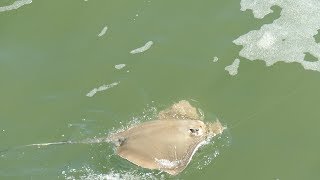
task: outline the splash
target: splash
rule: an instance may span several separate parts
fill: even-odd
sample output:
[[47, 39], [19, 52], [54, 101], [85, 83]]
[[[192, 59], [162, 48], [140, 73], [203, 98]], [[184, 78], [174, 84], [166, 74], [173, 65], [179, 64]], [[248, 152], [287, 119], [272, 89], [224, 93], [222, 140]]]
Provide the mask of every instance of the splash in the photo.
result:
[[208, 137], [205, 144], [201, 148], [203, 149], [195, 155], [195, 161], [192, 163], [191, 161], [191, 166], [189, 166], [193, 169], [198, 169], [200, 170], [206, 167], [210, 164], [214, 163], [214, 161], [217, 157], [221, 155], [221, 153], [225, 147], [227, 147], [231, 145], [230, 136], [230, 132], [227, 131], [229, 130], [224, 130], [224, 132], [220, 135], [217, 138], [216, 136], [213, 140], [213, 137]]
[[118, 82], [120, 81], [109, 84], [105, 84], [97, 88], [92, 89], [89, 93], [86, 94], [86, 96], [91, 97], [93, 97], [97, 92], [104, 91], [118, 85], [120, 82]]
[[238, 69], [239, 67], [240, 61], [239, 59], [235, 59], [231, 65], [225, 67], [225, 70], [228, 71], [231, 76], [233, 76], [237, 74], [238, 73]]
[[109, 172], [105, 173], [99, 173], [94, 170], [94, 169], [87, 166], [83, 166], [82, 168], [78, 169], [74, 169], [70, 168], [61, 172], [61, 175], [67, 180], [72, 180], [76, 179], [85, 180], [130, 180], [134, 179], [145, 180], [165, 180], [164, 175], [162, 175], [151, 173], [146, 173], [135, 171], [136, 170], [122, 171], [110, 170]]
[[120, 122], [121, 127], [116, 129], [116, 128], [111, 129], [107, 134], [107, 137], [120, 132], [124, 131], [129, 128], [139, 124], [143, 122], [149, 121], [155, 119], [158, 113], [158, 109], [152, 104], [148, 104], [146, 108], [144, 108], [143, 112], [139, 114], [135, 115], [132, 115], [132, 117], [128, 122], [124, 122], [120, 121], [119, 124]]
[[144, 13], [146, 10], [151, 4], [151, 0], [146, 0], [148, 1], [144, 1], [144, 5], [140, 6], [139, 7], [139, 8], [134, 16], [133, 20], [132, 18], [133, 22], [136, 22], [137, 18], [141, 15], [144, 14]]
[[[320, 28], [320, 0], [241, 0], [241, 10], [244, 11], [248, 9], [252, 10], [254, 17], [260, 19], [272, 12], [271, 7], [274, 6], [278, 6], [282, 8], [281, 17], [273, 21], [273, 23], [264, 25], [258, 30], [253, 30], [233, 41], [237, 45], [242, 45], [243, 47], [239, 54], [239, 55], [252, 61], [255, 60], [261, 60], [265, 61], [266, 65], [270, 66], [277, 62], [282, 61], [288, 63], [296, 62], [301, 64], [305, 70], [309, 70], [320, 71], [320, 46], [316, 41], [314, 37]], [[317, 59], [317, 61], [312, 61], [306, 58], [306, 53], [309, 53]]]
[[13, 4], [6, 6], [0, 7], [0, 12], [8, 11], [17, 9], [25, 5], [32, 3], [32, 0], [19, 0], [15, 1]]
[[149, 41], [143, 46], [138, 48], [131, 51], [129, 52], [132, 54], [142, 53], [143, 52], [149, 49], [150, 49], [153, 44], [153, 41]]

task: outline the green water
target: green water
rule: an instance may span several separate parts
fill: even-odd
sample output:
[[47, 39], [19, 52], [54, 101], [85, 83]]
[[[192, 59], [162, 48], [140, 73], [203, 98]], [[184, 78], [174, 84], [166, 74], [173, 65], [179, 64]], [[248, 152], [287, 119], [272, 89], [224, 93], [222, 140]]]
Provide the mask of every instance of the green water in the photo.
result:
[[[35, 0], [17, 10], [0, 12], [0, 149], [12, 148], [0, 153], [0, 179], [56, 179], [81, 178], [94, 179], [111, 178], [111, 174], [122, 174], [131, 173], [140, 178], [203, 179], [239, 180], [308, 179], [320, 179], [320, 143], [318, 99], [320, 90], [320, 72], [307, 71], [297, 64], [278, 63], [267, 68], [262, 61], [252, 62], [242, 58], [237, 76], [230, 76], [224, 67], [231, 64], [238, 55], [240, 48], [231, 42], [241, 35], [255, 29], [279, 16], [279, 9], [275, 8], [276, 14], [267, 16], [264, 20], [257, 20], [248, 12], [240, 12], [240, 1], [161, 1], [151, 0], [122, 1], [116, 0], [96, 1]], [[206, 166], [202, 157], [196, 156], [184, 172], [174, 177], [155, 171], [143, 170], [115, 156], [112, 147], [106, 144], [86, 144], [56, 145], [40, 147], [20, 147], [29, 144], [54, 142], [68, 140], [79, 141], [101, 137], [133, 121], [134, 118], [145, 120], [144, 113], [151, 117], [154, 109], [160, 110], [182, 99], [189, 100], [202, 109], [208, 122], [216, 116], [229, 128], [222, 140], [228, 141], [227, 145], [214, 147], [219, 150], [219, 155]], [[119, 85], [104, 91], [98, 92], [92, 97], [85, 96], [91, 90], [104, 84], [109, 84], [120, 81]], [[150, 49], [140, 54], [129, 54], [131, 50], [140, 47], [150, 40], [155, 43]], [[210, 155], [213, 151], [208, 148], [202, 148], [198, 154]], [[109, 27], [105, 36], [97, 37], [105, 25]], [[125, 68], [118, 70], [113, 67], [117, 64], [126, 64]], [[14, 2], [4, 0], [0, 5], [8, 5]], [[211, 62], [214, 56], [219, 58], [218, 63]]]

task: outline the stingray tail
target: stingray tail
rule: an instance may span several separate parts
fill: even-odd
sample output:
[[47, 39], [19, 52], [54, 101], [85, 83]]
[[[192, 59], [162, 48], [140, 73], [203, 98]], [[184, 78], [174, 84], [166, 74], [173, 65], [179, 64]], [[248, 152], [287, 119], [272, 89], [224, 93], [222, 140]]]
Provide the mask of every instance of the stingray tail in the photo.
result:
[[38, 143], [30, 144], [14, 147], [8, 148], [1, 150], [0, 151], [0, 155], [6, 154], [8, 152], [14, 150], [18, 150], [23, 148], [32, 147], [40, 147], [47, 146], [58, 145], [75, 144], [93, 144], [107, 142], [106, 138], [95, 138], [91, 139], [87, 139], [80, 141], [73, 141], [69, 140], [63, 141], [54, 142], [46, 143]]
[[15, 147], [8, 148], [1, 150], [0, 151], [0, 155], [6, 154], [7, 152], [17, 150], [24, 148], [31, 147], [38, 147], [45, 146], [56, 145], [71, 144], [75, 144], [78, 142], [68, 141], [62, 141], [58, 142], [44, 143], [39, 143], [33, 144], [23, 145]]
[[41, 146], [57, 145], [70, 144], [77, 144], [77, 142], [69, 141], [62, 141], [58, 142], [44, 143], [43, 143], [27, 144], [29, 145], [20, 146], [23, 147], [38, 146], [38, 147]]

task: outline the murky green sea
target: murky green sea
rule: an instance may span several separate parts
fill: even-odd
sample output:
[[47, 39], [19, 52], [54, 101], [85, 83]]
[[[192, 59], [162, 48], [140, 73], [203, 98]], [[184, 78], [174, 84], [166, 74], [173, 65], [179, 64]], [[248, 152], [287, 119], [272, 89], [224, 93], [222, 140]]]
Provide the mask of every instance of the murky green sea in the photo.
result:
[[[274, 8], [275, 12], [260, 20], [255, 19], [250, 11], [240, 12], [240, 1], [215, 1], [105, 0], [68, 0], [35, 0], [30, 4], [25, 5], [16, 10], [0, 12], [0, 179], [177, 179], [260, 180], [308, 180], [320, 178], [320, 130], [320, 113], [319, 109], [320, 73], [315, 71], [307, 71], [298, 64], [277, 63], [268, 68], [263, 61], [250, 61], [238, 56], [241, 47], [231, 43], [234, 39], [279, 17], [280, 9]], [[206, 121], [214, 121], [216, 116], [228, 129], [215, 145], [201, 148], [185, 171], [177, 176], [170, 176], [164, 173], [142, 169], [116, 156], [112, 147], [106, 143], [99, 143], [38, 146], [23, 146], [38, 143], [46, 143], [70, 140], [76, 142], [91, 142], [131, 123], [149, 120], [159, 111], [182, 99], [186, 99], [204, 111]], [[235, 58], [239, 58], [241, 62], [237, 76], [230, 76], [224, 68], [232, 63]], [[144, 45], [147, 41], [153, 41], [151, 48], [142, 53], [130, 54], [130, 51]], [[92, 90], [115, 82], [119, 84], [105, 90], [96, 92], [91, 98], [86, 95]], [[14, 0], [0, 0], [0, 7], [12, 4]], [[97, 36], [106, 25], [108, 29], [104, 36]], [[126, 64], [123, 69], [115, 69], [116, 64]], [[211, 61], [218, 56], [218, 62]]]

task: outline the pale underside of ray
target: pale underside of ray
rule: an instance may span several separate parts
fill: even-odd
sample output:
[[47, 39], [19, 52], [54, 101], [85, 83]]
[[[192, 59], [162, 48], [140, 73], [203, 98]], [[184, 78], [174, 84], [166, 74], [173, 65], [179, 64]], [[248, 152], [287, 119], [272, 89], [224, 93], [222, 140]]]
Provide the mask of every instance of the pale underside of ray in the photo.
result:
[[200, 119], [196, 109], [190, 105], [188, 101], [183, 100], [167, 109], [160, 112], [158, 116], [158, 120], [151, 121], [140, 124], [130, 128], [122, 132], [113, 135], [108, 139], [117, 145], [117, 154], [122, 157], [137, 165], [145, 168], [162, 170], [170, 174], [175, 175], [184, 170], [190, 161], [193, 155], [198, 148], [206, 139], [208, 134], [207, 127]]

